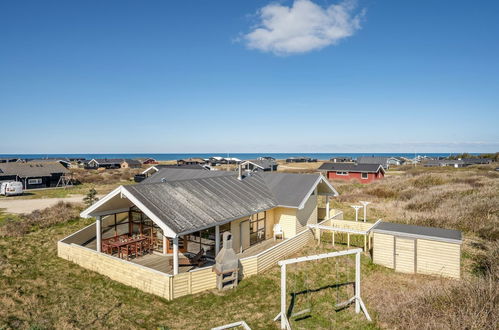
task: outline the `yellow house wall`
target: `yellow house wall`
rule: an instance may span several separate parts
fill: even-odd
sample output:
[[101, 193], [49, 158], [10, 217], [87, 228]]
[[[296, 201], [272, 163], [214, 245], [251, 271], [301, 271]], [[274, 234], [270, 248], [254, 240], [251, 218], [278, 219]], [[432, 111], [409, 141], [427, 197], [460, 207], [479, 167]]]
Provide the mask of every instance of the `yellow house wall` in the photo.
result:
[[275, 221], [280, 224], [284, 234], [284, 238], [288, 238], [292, 237], [296, 235], [296, 209], [279, 207], [275, 209]]

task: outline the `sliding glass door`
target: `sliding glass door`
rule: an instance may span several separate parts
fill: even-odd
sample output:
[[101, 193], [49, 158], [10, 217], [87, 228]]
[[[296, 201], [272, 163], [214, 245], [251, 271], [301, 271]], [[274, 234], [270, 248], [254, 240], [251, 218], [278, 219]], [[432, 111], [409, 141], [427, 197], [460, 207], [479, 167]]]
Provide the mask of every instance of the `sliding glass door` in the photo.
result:
[[256, 214], [253, 214], [250, 218], [250, 246], [256, 244], [265, 240], [265, 236], [266, 226], [265, 222], [266, 218], [266, 212], [260, 212]]

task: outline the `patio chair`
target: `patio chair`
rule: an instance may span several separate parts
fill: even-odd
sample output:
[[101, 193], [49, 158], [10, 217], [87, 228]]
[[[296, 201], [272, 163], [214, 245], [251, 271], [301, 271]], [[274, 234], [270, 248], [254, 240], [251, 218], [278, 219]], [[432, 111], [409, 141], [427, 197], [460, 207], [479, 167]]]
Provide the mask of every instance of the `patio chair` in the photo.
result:
[[281, 226], [278, 222], [277, 224], [274, 224], [273, 229], [273, 235], [274, 241], [276, 240], [277, 236], [280, 236], [283, 240], [284, 238], [284, 234]]
[[199, 267], [203, 266], [206, 262], [206, 257], [205, 259], [204, 252], [205, 252], [203, 248], [201, 248], [199, 252], [193, 256], [187, 256], [187, 258], [189, 261], [189, 263], [187, 264], [179, 264], [179, 266], [195, 266]]

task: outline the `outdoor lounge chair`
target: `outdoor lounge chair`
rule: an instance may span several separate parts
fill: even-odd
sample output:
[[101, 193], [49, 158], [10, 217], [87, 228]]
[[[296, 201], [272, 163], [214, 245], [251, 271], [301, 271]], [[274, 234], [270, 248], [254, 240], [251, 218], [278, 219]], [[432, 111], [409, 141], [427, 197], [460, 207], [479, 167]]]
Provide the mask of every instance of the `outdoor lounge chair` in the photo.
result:
[[203, 266], [206, 262], [206, 257], [205, 259], [204, 252], [205, 252], [203, 248], [201, 248], [199, 252], [191, 257], [187, 256], [187, 258], [189, 262], [188, 264], [180, 264], [179, 262], [179, 267], [186, 266], [195, 266], [199, 267]]

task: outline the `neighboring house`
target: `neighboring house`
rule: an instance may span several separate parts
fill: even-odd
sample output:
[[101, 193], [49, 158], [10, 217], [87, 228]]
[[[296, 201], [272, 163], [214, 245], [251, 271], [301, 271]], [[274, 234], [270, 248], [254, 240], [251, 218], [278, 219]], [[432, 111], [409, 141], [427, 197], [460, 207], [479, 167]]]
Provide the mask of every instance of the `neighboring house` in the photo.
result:
[[242, 162], [241, 165], [245, 170], [250, 171], [276, 171], [278, 166], [278, 165], [275, 161], [271, 160], [263, 159], [257, 159], [253, 160], [247, 160]]
[[269, 156], [261, 156], [256, 159], [258, 160], [265, 160], [276, 161], [276, 158]]
[[470, 164], [465, 164], [465, 162], [461, 160], [456, 160], [438, 159], [434, 159], [436, 160], [430, 160], [427, 161], [422, 164], [426, 167], [436, 167], [451, 166], [457, 168], [465, 167], [469, 165]]
[[287, 164], [288, 163], [294, 163], [311, 162], [317, 162], [317, 159], [312, 158], [308, 157], [290, 157], [286, 159]]
[[353, 162], [352, 157], [333, 157], [335, 158], [331, 158], [330, 161], [334, 163], [338, 163]]
[[120, 163], [120, 167], [123, 168], [141, 168], [142, 164], [142, 162], [138, 160], [134, 159], [125, 159]]
[[493, 160], [488, 158], [463, 158], [461, 159], [465, 164], [470, 165], [475, 165], [490, 164], [494, 161]]
[[4, 158], [0, 158], [0, 163], [19, 162], [22, 162], [23, 160], [19, 158], [5, 157]]
[[197, 165], [204, 164], [207, 162], [202, 158], [186, 158], [188, 159], [183, 159], [177, 160], [177, 165]]
[[32, 162], [41, 163], [51, 163], [58, 162], [66, 168], [68, 168], [72, 167], [72, 162], [70, 159], [66, 158], [45, 158], [41, 159], [31, 159], [27, 160], [28, 163]]
[[385, 170], [389, 168], [390, 165], [401, 165], [402, 161], [399, 159], [395, 157], [375, 156], [362, 156], [357, 158], [357, 163], [360, 164], [381, 164]]
[[[232, 246], [240, 262], [240, 271], [243, 276], [254, 274], [275, 264], [275, 257], [255, 263], [262, 251], [270, 250], [272, 255], [278, 253], [279, 258], [293, 253], [314, 238], [307, 225], [318, 223], [319, 215], [318, 209], [319, 197], [337, 196], [337, 192], [321, 174], [299, 174], [260, 172], [240, 177], [236, 172], [206, 171], [164, 168], [147, 180], [161, 177], [160, 182], [145, 182], [138, 184], [121, 186], [105, 196], [81, 213], [81, 217], [96, 217], [95, 223], [65, 238], [58, 243], [58, 255], [123, 283], [172, 299], [186, 294], [198, 292], [216, 287], [216, 275], [212, 270], [213, 260], [220, 250], [222, 234], [231, 232]], [[136, 254], [127, 261], [121, 260], [114, 249], [104, 250], [103, 242], [118, 235], [137, 237], [139, 233], [143, 239], [147, 239], [149, 249], [155, 250], [152, 254]], [[190, 263], [185, 255], [204, 256], [208, 262], [202, 265]], [[284, 238], [275, 241], [273, 237], [275, 223], [280, 226]], [[195, 178], [202, 173], [209, 176]], [[187, 178], [188, 171], [192, 178]]]
[[58, 162], [39, 162], [31, 161], [26, 163], [0, 163], [0, 181], [5, 181], [9, 180], [22, 182], [24, 189], [55, 187], [64, 183], [60, 178], [71, 172]]
[[141, 164], [145, 165], [158, 164], [158, 161], [156, 159], [152, 158], [138, 158], [137, 160], [141, 162]]
[[132, 159], [92, 159], [86, 164], [86, 168], [91, 169], [103, 168], [107, 169], [130, 168], [140, 168], [142, 164], [140, 161]]
[[364, 164], [342, 163], [325, 163], [320, 166], [318, 170], [322, 172], [325, 172], [325, 176], [329, 179], [351, 180], [352, 179], [358, 180], [361, 183], [367, 183], [384, 178], [385, 171], [382, 165], [378, 164]]

